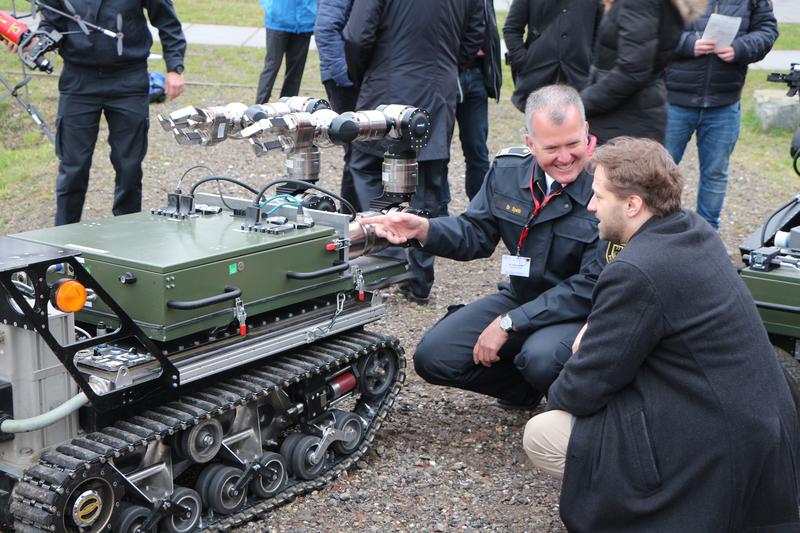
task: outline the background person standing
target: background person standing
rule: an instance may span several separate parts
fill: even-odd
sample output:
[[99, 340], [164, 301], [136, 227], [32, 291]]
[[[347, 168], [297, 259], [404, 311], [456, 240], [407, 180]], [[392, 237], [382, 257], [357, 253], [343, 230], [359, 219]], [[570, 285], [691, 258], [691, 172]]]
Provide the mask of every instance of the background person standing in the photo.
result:
[[256, 100], [257, 104], [270, 102], [272, 89], [284, 56], [286, 57], [286, 68], [280, 96], [294, 96], [298, 95], [316, 16], [316, 0], [259, 0], [265, 14], [266, 40], [266, 50], [264, 66], [259, 79]]
[[592, 56], [592, 49], [597, 26], [602, 16], [602, 8], [599, 0], [512, 0], [503, 30], [503, 35], [508, 50], [507, 58], [512, 70], [515, 87], [511, 100], [517, 109], [524, 113], [526, 99], [530, 93], [544, 86], [554, 83], [565, 83], [580, 91], [587, 83]]
[[460, 91], [456, 109], [456, 115], [459, 131], [459, 137], [466, 162], [465, 181], [466, 196], [471, 200], [476, 196], [482, 185], [489, 167], [488, 146], [488, 99], [492, 98], [499, 103], [502, 75], [500, 42], [494, 6], [491, 0], [482, 0], [484, 19], [486, 28], [482, 46], [475, 55], [462, 58], [459, 70], [459, 85]]
[[[697, 213], [717, 230], [727, 187], [729, 160], [738, 139], [740, 124], [741, 95], [749, 64], [763, 59], [770, 50], [778, 36], [777, 24], [771, 0], [713, 0], [703, 16], [685, 25], [672, 62], [665, 73], [668, 95], [668, 118], [665, 144], [676, 163], [680, 162], [692, 134], [696, 134], [700, 171], [697, 199]], [[701, 38], [712, 12], [741, 18], [738, 34], [730, 46], [718, 48], [715, 41]]]
[[[349, 17], [354, 0], [319, 0], [317, 16], [314, 29], [316, 46], [319, 54], [321, 80], [325, 88], [328, 100], [334, 112], [341, 113], [355, 110], [358, 94], [358, 86], [350, 79], [346, 62], [342, 33]], [[341, 195], [353, 205], [357, 205], [357, 198], [350, 169], [350, 160], [353, 146], [348, 142], [344, 147], [344, 162], [341, 185]]]
[[[481, 0], [355, 0], [344, 33], [348, 69], [353, 80], [361, 85], [357, 105], [358, 109], [374, 109], [385, 103], [400, 103], [426, 109], [431, 117], [431, 131], [428, 144], [417, 153], [418, 181], [411, 207], [429, 212], [432, 217], [446, 215], [450, 196], [447, 175], [449, 152], [455, 121], [455, 111], [458, 89], [458, 58], [475, 56], [483, 41], [485, 30]], [[360, 210], [367, 209], [371, 200], [382, 194], [382, 164], [386, 143], [354, 143], [351, 161], [351, 169], [359, 201], [356, 207]], [[422, 249], [409, 250], [409, 263], [413, 278], [405, 289], [407, 297], [419, 303], [426, 302], [434, 281], [434, 257]], [[391, 250], [400, 254], [404, 250]]]
[[[172, 2], [168, 0], [107, 0], [102, 2], [77, 2], [73, 4], [79, 16], [86, 21], [104, 28], [117, 28], [117, 15], [122, 15], [122, 53], [118, 54], [117, 48], [109, 37], [97, 31], [85, 34], [74, 20], [45, 9], [41, 11], [42, 19], [38, 30], [48, 32], [55, 29], [64, 35], [59, 48], [64, 64], [59, 80], [59, 105], [56, 124], [56, 154], [59, 160], [59, 171], [56, 181], [56, 226], [80, 221], [89, 179], [91, 165], [98, 134], [101, 114], [105, 115], [109, 129], [110, 160], [115, 171], [115, 191], [112, 212], [116, 216], [141, 211], [143, 173], [141, 164], [147, 151], [147, 135], [149, 127], [149, 81], [147, 62], [153, 40], [147, 26], [148, 19], [158, 29], [167, 70], [165, 91], [170, 100], [180, 95], [185, 87], [182, 75], [186, 42]], [[46, 0], [47, 4], [62, 11], [69, 11], [61, 0]]]
[[625, 135], [648, 138], [664, 142], [667, 114], [666, 93], [663, 73], [669, 62], [680, 37], [684, 23], [701, 15], [705, 11], [706, 0], [603, 0], [606, 10], [599, 27], [595, 44], [590, 82], [581, 92], [591, 130], [602, 144], [615, 137]]

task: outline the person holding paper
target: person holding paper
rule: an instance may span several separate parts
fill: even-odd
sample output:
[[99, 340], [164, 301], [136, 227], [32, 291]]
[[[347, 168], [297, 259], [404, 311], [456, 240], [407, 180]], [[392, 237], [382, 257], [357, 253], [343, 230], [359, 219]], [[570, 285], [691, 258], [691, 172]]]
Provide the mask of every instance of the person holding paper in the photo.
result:
[[480, 191], [461, 216], [429, 219], [402, 212], [364, 220], [375, 226], [376, 234], [398, 245], [412, 240], [430, 253], [463, 261], [491, 256], [501, 239], [509, 251], [497, 267], [509, 277], [509, 283], [501, 283], [498, 292], [450, 312], [427, 332], [415, 350], [414, 363], [417, 374], [430, 383], [461, 388], [495, 397], [502, 408], [535, 408], [571, 353], [570, 347], [590, 309], [592, 289], [603, 264], [618, 249], [598, 242], [596, 219], [586, 210], [591, 196], [591, 178], [583, 169], [593, 148], [579, 94], [569, 86], [553, 84], [530, 94], [526, 104], [527, 147], [502, 150], [495, 158]]
[[718, 229], [728, 181], [728, 162], [739, 136], [741, 94], [749, 64], [763, 59], [779, 36], [771, 0], [715, 0], [709, 4], [705, 15], [686, 25], [676, 48], [675, 56], [666, 73], [668, 96], [668, 119], [665, 145], [676, 163], [680, 162], [692, 134], [696, 134], [700, 169], [697, 203], [697, 213], [714, 227]]

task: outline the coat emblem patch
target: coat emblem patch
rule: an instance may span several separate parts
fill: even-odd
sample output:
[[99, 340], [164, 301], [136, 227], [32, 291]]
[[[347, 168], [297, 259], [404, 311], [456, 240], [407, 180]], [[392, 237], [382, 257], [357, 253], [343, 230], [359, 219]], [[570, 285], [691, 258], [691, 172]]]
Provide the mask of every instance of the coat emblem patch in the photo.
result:
[[605, 253], [605, 259], [607, 264], [614, 260], [618, 253], [623, 250], [624, 246], [623, 244], [614, 243], [608, 241]]

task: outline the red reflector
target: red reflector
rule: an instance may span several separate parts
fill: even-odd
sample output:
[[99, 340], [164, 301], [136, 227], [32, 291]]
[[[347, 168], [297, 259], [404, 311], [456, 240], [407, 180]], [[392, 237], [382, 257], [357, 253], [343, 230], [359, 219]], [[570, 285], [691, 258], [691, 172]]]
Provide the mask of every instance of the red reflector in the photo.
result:
[[246, 336], [247, 334], [247, 325], [245, 324], [241, 324], [239, 327], [239, 332], [241, 336]]
[[359, 291], [358, 296], [359, 301], [363, 301], [362, 302], [365, 300], [365, 292], [363, 291]]
[[334, 243], [329, 243], [325, 246], [325, 250], [330, 252], [331, 251], [336, 251], [336, 244]]

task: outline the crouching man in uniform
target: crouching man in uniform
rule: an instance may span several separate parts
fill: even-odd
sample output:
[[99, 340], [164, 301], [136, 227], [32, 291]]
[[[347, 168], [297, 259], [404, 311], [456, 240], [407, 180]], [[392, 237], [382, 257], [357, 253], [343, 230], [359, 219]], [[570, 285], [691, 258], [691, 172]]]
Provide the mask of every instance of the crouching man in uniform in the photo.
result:
[[698, 214], [680, 209], [682, 178], [667, 151], [655, 141], [619, 137], [596, 152], [591, 163], [594, 168], [593, 198], [588, 208], [598, 216], [600, 238], [627, 244], [597, 280], [586, 331], [576, 343], [577, 349], [549, 390], [546, 412], [531, 419], [525, 429], [524, 448], [536, 467], [563, 479], [559, 513], [570, 531], [610, 532], [615, 531], [669, 532], [684, 531], [799, 531], [797, 471], [800, 438], [796, 410], [786, 381], [752, 299], [715, 231]]
[[595, 217], [586, 210], [591, 196], [591, 177], [583, 171], [590, 150], [588, 132], [580, 96], [568, 86], [549, 86], [532, 93], [527, 100], [526, 119], [529, 133], [525, 137], [528, 148], [504, 150], [494, 161], [481, 189], [462, 216], [428, 219], [403, 213], [369, 219], [379, 235], [396, 244], [416, 239], [428, 253], [460, 260], [489, 257], [501, 239], [509, 251], [502, 261], [502, 272], [510, 277], [510, 283], [501, 283], [499, 292], [471, 303], [444, 318], [425, 334], [414, 354], [415, 371], [429, 383], [461, 388], [495, 397], [503, 407], [534, 408], [571, 354], [570, 346], [588, 314], [592, 289], [601, 269]]

